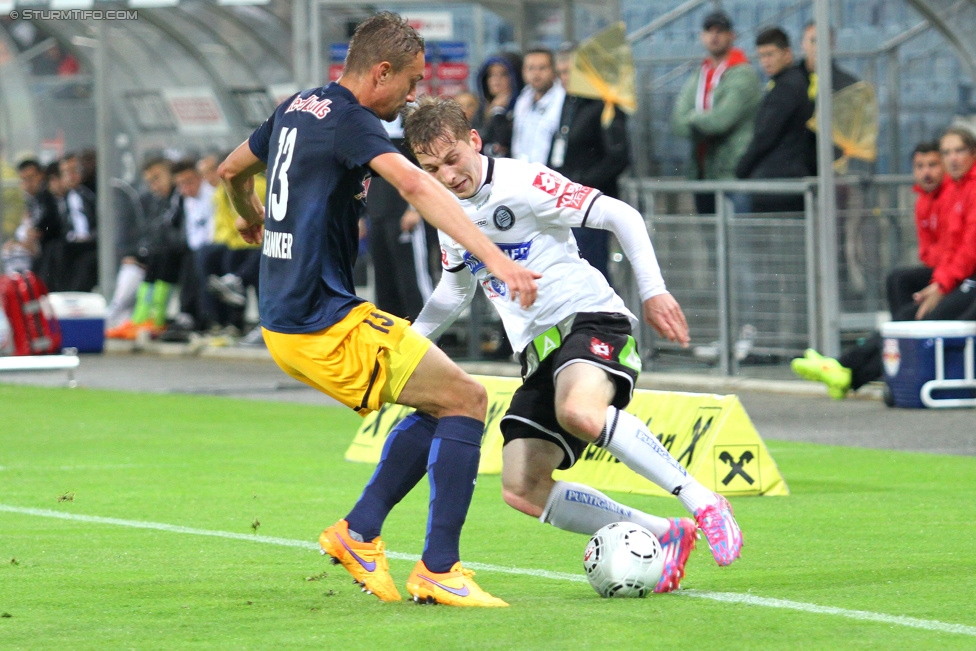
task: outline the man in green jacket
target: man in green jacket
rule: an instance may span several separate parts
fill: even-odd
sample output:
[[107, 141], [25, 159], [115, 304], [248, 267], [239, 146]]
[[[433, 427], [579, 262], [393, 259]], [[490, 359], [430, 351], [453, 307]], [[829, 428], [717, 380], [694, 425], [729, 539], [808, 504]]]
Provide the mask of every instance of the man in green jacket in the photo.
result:
[[[672, 116], [672, 126], [676, 135], [690, 139], [691, 154], [688, 166], [688, 177], [694, 179], [733, 179], [736, 165], [751, 141], [756, 113], [762, 94], [759, 76], [742, 50], [732, 47], [736, 36], [728, 14], [718, 11], [710, 14], [704, 20], [701, 39], [708, 54], [697, 71], [689, 77], [678, 96]], [[713, 192], [695, 195], [696, 208], [699, 214], [714, 214], [715, 208]]]

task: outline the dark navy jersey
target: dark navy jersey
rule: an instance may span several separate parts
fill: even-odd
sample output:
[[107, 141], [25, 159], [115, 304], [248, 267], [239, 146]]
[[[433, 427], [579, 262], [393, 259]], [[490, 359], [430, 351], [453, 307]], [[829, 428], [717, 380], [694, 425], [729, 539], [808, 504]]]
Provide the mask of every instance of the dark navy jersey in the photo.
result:
[[265, 233], [260, 269], [260, 317], [263, 328], [282, 333], [307, 333], [322, 330], [342, 320], [354, 306], [364, 302], [354, 294], [353, 269], [358, 249], [358, 220], [364, 216], [370, 173], [367, 163], [381, 154], [397, 152], [375, 112], [361, 105], [350, 91], [334, 82], [327, 86], [304, 91], [283, 102], [269, 119], [249, 137], [250, 150], [267, 165], [268, 182], [265, 203]]

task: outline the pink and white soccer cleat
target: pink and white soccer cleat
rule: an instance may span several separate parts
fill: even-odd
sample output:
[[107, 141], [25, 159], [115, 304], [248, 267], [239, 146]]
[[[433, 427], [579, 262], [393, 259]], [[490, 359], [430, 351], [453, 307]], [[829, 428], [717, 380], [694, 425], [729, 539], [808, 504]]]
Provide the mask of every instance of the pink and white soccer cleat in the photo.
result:
[[719, 566], [727, 566], [739, 558], [743, 540], [741, 531], [735, 519], [731, 505], [724, 496], [716, 494], [717, 499], [716, 503], [697, 510], [694, 515], [699, 528], [704, 532], [713, 556]]
[[684, 576], [684, 568], [691, 551], [694, 549], [698, 535], [696, 522], [689, 518], [670, 518], [670, 529], [659, 539], [664, 555], [664, 566], [661, 578], [654, 590], [655, 593], [663, 593], [678, 590], [680, 581]]

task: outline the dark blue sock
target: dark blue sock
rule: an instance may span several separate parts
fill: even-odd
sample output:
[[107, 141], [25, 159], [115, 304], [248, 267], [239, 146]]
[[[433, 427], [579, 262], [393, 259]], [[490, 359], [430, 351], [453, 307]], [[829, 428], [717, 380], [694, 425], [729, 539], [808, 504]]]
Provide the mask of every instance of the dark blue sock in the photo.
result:
[[357, 503], [346, 518], [350, 530], [361, 535], [366, 542], [380, 535], [382, 525], [391, 510], [427, 473], [427, 462], [438, 421], [425, 413], [415, 412], [402, 420], [387, 437], [378, 466]]
[[427, 537], [422, 559], [429, 570], [438, 573], [447, 572], [459, 559], [459, 538], [473, 494], [480, 457], [480, 447], [485, 424], [481, 421], [463, 415], [440, 418], [431, 446], [427, 469], [430, 486], [430, 498]]

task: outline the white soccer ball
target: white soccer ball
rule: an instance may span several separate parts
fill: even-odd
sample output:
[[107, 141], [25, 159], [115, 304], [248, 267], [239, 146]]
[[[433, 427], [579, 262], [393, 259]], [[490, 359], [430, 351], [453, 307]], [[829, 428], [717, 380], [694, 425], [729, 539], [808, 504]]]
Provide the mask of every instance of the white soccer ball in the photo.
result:
[[593, 588], [603, 597], [643, 597], [654, 590], [661, 578], [664, 566], [664, 555], [659, 541], [651, 532], [636, 524], [625, 522], [618, 522], [603, 527], [592, 536], [586, 546], [583, 559], [586, 575]]

